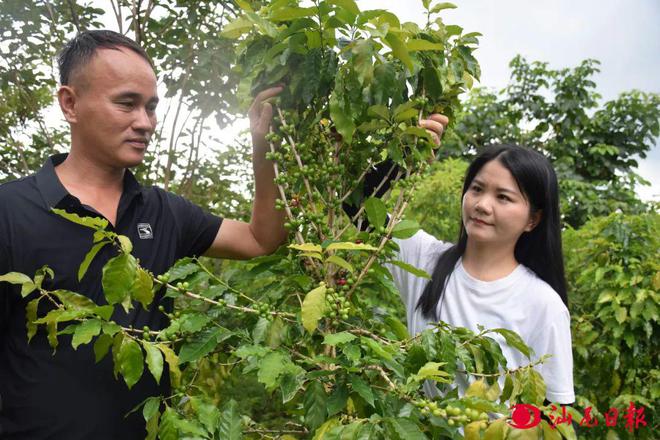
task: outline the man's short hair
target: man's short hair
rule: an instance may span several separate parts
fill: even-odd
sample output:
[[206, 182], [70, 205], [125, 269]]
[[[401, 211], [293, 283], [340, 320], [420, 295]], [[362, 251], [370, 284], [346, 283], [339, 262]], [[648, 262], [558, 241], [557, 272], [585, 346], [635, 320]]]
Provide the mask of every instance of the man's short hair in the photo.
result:
[[128, 48], [139, 55], [144, 59], [153, 67], [153, 63], [144, 49], [131, 39], [119, 33], [109, 30], [87, 30], [79, 33], [64, 46], [58, 57], [58, 63], [61, 85], [69, 85], [73, 73], [90, 62], [98, 49], [111, 49], [118, 50], [122, 47]]

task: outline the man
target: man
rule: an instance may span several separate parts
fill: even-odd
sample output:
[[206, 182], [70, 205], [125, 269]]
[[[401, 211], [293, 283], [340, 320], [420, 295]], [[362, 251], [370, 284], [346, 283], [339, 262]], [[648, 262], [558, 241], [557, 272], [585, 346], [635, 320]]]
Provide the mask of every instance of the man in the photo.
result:
[[[92, 230], [67, 221], [52, 212], [53, 207], [83, 215], [107, 218], [112, 230], [129, 237], [134, 244], [133, 253], [144, 267], [156, 274], [164, 273], [178, 258], [197, 255], [245, 259], [273, 252], [286, 238], [282, 213], [274, 208], [277, 195], [272, 166], [265, 158], [267, 146], [265, 138], [272, 116], [272, 108], [265, 100], [278, 94], [282, 88], [273, 88], [258, 94], [249, 113], [254, 151], [255, 195], [251, 223], [247, 223], [220, 218], [207, 213], [187, 200], [157, 188], [143, 188], [128, 169], [141, 163], [156, 125], [157, 85], [156, 76], [148, 56], [134, 41], [112, 31], [88, 31], [80, 34], [67, 44], [59, 58], [61, 87], [58, 91], [59, 106], [71, 129], [70, 153], [49, 158], [41, 170], [34, 175], [0, 186], [0, 274], [15, 271], [31, 275], [43, 265], [49, 265], [55, 271], [55, 279], [46, 281], [46, 289], [65, 289], [85, 294], [98, 303], [105, 303], [101, 285], [101, 268], [117, 252], [108, 245], [97, 255], [82, 280], [77, 280], [77, 269], [92, 244]], [[61, 344], [54, 355], [41, 330], [28, 345], [25, 324], [25, 301], [14, 287], [0, 282], [0, 439], [142, 439], [147, 434], [140, 414], [125, 415], [148, 396], [167, 392], [167, 384], [158, 385], [146, 373], [131, 391], [114, 377], [109, 355], [96, 366], [91, 346], [82, 346], [74, 351], [69, 344]], [[166, 317], [156, 309], [161, 304], [171, 311], [172, 303], [158, 297], [149, 312], [137, 307], [129, 313], [118, 312], [113, 318], [123, 326], [159, 328], [166, 326]]]

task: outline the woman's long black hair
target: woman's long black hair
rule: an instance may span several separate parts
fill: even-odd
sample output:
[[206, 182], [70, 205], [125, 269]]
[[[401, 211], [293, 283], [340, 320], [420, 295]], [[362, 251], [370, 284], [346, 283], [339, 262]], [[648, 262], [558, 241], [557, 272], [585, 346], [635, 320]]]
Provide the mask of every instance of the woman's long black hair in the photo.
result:
[[[523, 195], [528, 201], [532, 213], [541, 211], [541, 220], [535, 228], [522, 234], [516, 243], [514, 253], [516, 260], [532, 270], [539, 277], [547, 283], [558, 293], [564, 304], [568, 305], [561, 240], [558, 185], [556, 175], [550, 162], [541, 154], [533, 150], [515, 145], [493, 145], [484, 149], [473, 161], [467, 170], [462, 193], [463, 197], [476, 175], [484, 165], [493, 160], [497, 160], [511, 173]], [[443, 296], [446, 284], [460, 257], [464, 254], [467, 243], [467, 235], [462, 220], [457, 243], [440, 255], [430, 281], [427, 285], [417, 305], [427, 319], [439, 320], [437, 313], [437, 306]]]

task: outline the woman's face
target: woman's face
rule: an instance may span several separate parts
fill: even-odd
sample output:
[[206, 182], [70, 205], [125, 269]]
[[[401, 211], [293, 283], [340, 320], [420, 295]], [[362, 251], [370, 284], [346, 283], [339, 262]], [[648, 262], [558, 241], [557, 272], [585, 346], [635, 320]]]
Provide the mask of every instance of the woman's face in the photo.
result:
[[497, 160], [492, 160], [484, 165], [474, 178], [463, 197], [462, 210], [462, 219], [469, 241], [486, 244], [496, 244], [502, 246], [514, 246], [520, 236], [524, 231], [531, 231], [538, 222], [540, 215], [531, 215], [529, 203], [518, 187], [517, 183], [509, 171]]

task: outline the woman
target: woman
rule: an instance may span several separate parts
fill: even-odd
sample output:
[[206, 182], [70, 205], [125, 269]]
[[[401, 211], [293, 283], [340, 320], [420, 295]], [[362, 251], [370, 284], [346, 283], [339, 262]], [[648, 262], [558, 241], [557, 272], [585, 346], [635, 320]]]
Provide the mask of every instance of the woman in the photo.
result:
[[[537, 368], [547, 383], [546, 398], [550, 401], [565, 404], [574, 402], [570, 325], [561, 246], [557, 177], [546, 157], [532, 150], [512, 145], [499, 145], [485, 148], [468, 167], [463, 188], [462, 221], [458, 242], [454, 245], [440, 241], [423, 231], [406, 240], [396, 240], [400, 247], [398, 259], [425, 270], [433, 276], [431, 281], [417, 277], [395, 266], [389, 266], [406, 307], [409, 332], [416, 334], [438, 320], [477, 331], [477, 324], [489, 328], [505, 328], [516, 331], [535, 352], [533, 361], [545, 354], [552, 354], [551, 358]], [[529, 364], [530, 360], [506, 343], [503, 338], [495, 334], [510, 369]], [[460, 391], [466, 388], [465, 378], [457, 378]]]

